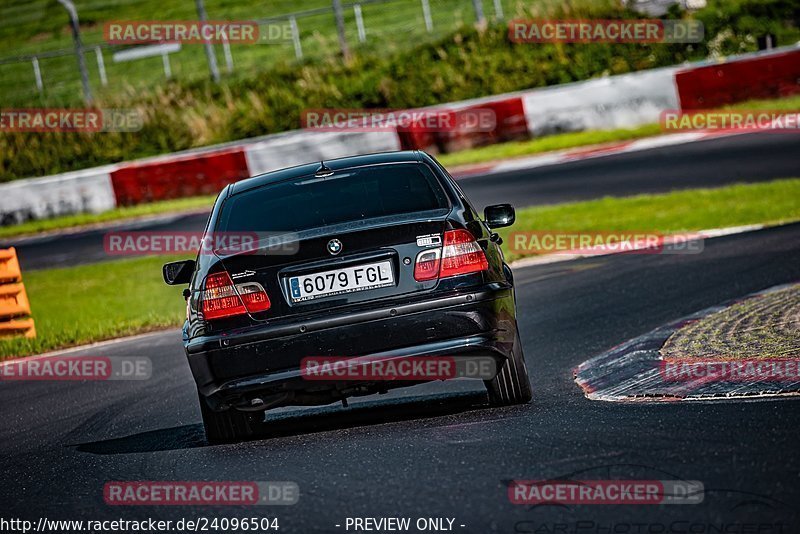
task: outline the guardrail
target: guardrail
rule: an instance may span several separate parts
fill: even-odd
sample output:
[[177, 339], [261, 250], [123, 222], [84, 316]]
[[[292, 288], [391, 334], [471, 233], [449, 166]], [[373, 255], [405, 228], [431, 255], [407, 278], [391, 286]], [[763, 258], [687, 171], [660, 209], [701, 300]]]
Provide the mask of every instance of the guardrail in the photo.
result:
[[[99, 213], [117, 207], [173, 198], [214, 193], [227, 183], [273, 170], [302, 163], [364, 153], [406, 149], [420, 149], [437, 152], [562, 132], [635, 127], [644, 124], [658, 122], [661, 112], [676, 109], [688, 110], [767, 96], [785, 96], [800, 93], [800, 46], [792, 46], [765, 52], [745, 54], [722, 61], [707, 61], [636, 72], [434, 106], [426, 109], [459, 112], [480, 109], [490, 109], [497, 119], [495, 129], [474, 133], [466, 131], [429, 132], [412, 128], [364, 132], [298, 130], [199, 149], [38, 178], [17, 180], [0, 185], [0, 225], [11, 225], [26, 221], [78, 213]], [[713, 93], [708, 93], [709, 77], [714, 78]], [[715, 100], [708, 95], [717, 95], [723, 100]]]
[[0, 249], [0, 338], [13, 337], [21, 337], [32, 338], [36, 337], [36, 332], [30, 306], [22, 279], [21, 271], [15, 248]]

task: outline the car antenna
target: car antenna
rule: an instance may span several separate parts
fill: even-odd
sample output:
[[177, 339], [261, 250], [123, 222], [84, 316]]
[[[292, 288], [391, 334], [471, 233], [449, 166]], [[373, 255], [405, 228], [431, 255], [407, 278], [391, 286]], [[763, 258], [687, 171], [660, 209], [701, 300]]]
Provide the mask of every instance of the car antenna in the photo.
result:
[[324, 161], [320, 161], [320, 166], [315, 173], [315, 177], [321, 178], [325, 178], [333, 175], [335, 173], [331, 169], [324, 164]]

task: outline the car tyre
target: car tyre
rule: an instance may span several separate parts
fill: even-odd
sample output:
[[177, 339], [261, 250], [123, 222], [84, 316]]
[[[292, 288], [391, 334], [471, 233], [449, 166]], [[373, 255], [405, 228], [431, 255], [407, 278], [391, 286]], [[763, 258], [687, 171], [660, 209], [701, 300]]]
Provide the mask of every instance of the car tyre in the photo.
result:
[[484, 382], [487, 389], [490, 406], [505, 406], [528, 403], [532, 398], [532, 390], [525, 360], [519, 335], [515, 333], [515, 339], [511, 355], [495, 378]]
[[224, 443], [244, 440], [255, 436], [263, 417], [263, 412], [244, 412], [233, 409], [229, 409], [222, 411], [215, 411], [211, 409], [203, 396], [198, 393], [200, 407], [207, 440], [211, 443]]

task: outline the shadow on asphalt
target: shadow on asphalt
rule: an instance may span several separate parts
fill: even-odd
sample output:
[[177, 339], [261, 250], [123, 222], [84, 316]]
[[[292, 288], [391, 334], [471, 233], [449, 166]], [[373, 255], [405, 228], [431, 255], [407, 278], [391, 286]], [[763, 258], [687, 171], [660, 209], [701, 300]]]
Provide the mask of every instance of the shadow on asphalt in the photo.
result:
[[[378, 424], [452, 415], [486, 408], [486, 394], [479, 392], [465, 392], [362, 402], [348, 408], [343, 408], [339, 405], [290, 410], [273, 415], [268, 412], [268, 420], [254, 440], [285, 437]], [[122, 437], [74, 445], [78, 451], [105, 455], [154, 452], [212, 446], [206, 441], [203, 425], [198, 423], [149, 431]]]

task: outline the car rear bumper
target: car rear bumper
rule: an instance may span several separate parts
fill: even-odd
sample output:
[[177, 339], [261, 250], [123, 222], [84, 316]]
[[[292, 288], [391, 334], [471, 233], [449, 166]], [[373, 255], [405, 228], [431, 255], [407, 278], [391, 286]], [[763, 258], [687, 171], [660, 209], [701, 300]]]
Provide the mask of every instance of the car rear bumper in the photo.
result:
[[307, 380], [300, 372], [301, 360], [311, 357], [367, 357], [416, 358], [430, 356], [492, 356], [500, 367], [509, 355], [516, 336], [516, 325], [513, 290], [508, 284], [493, 283], [479, 289], [396, 306], [379, 307], [352, 313], [320, 317], [281, 325], [267, 325], [234, 334], [197, 338], [186, 345], [189, 364], [200, 392], [214, 408], [260, 409], [291, 404], [325, 404], [349, 396], [406, 385], [399, 382], [367, 383], [319, 381]]

